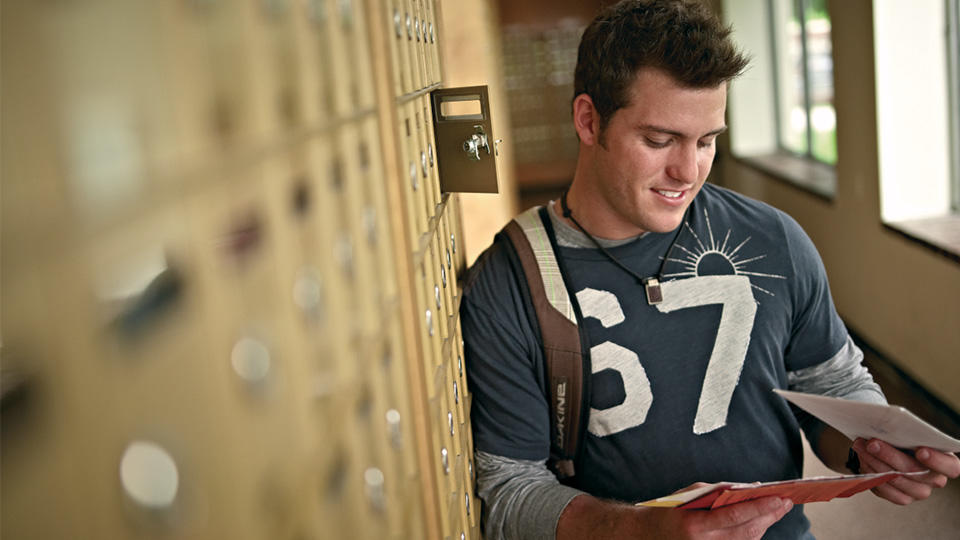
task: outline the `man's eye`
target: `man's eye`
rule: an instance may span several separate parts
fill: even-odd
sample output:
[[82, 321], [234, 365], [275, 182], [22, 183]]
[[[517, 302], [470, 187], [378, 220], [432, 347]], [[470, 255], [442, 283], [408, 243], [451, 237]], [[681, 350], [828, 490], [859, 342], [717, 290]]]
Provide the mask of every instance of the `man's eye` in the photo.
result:
[[648, 146], [655, 148], [664, 148], [669, 144], [670, 140], [662, 141], [649, 138], [646, 138], [646, 142]]
[[698, 141], [698, 146], [701, 148], [708, 148], [714, 145], [714, 139], [709, 139], [711, 140], [702, 140]]

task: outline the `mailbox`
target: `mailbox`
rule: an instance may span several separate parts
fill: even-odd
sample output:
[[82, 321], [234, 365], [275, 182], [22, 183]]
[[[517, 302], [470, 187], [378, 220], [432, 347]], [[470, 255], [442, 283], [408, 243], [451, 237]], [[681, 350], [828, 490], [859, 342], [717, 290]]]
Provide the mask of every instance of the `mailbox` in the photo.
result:
[[498, 192], [496, 161], [497, 145], [500, 141], [493, 138], [487, 86], [437, 89], [431, 93], [441, 191], [446, 192], [465, 192], [494, 193]]

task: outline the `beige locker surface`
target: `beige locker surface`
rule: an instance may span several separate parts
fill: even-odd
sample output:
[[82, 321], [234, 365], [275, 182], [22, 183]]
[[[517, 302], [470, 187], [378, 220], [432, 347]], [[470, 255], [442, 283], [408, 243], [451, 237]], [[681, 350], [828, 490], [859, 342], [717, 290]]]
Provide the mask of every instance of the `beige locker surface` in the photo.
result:
[[0, 326], [3, 379], [25, 381], [3, 397], [1, 536], [12, 538], [150, 539], [267, 538], [478, 538], [467, 387], [462, 368], [458, 278], [464, 270], [459, 196], [440, 192], [429, 92], [442, 85], [439, 46], [442, 34], [435, 0], [244, 0], [233, 2], [186, 0], [135, 5], [125, 1], [44, 2], [5, 0], [2, 20], [3, 172]]

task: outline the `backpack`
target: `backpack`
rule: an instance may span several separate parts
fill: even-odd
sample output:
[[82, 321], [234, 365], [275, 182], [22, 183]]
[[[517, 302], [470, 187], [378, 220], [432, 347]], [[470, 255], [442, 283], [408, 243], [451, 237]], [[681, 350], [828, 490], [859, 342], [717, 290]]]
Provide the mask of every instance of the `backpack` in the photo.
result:
[[582, 330], [582, 315], [574, 292], [569, 289], [563, 278], [563, 261], [556, 257], [557, 243], [547, 207], [541, 206], [526, 211], [507, 224], [497, 235], [495, 241], [503, 245], [516, 274], [525, 276], [525, 283], [520, 282], [520, 289], [529, 308], [536, 316], [531, 319], [532, 327], [538, 331], [544, 357], [546, 389], [549, 403], [551, 448], [548, 466], [563, 483], [573, 483], [581, 451], [581, 444], [589, 417], [589, 385], [584, 383], [592, 376], [587, 337]]

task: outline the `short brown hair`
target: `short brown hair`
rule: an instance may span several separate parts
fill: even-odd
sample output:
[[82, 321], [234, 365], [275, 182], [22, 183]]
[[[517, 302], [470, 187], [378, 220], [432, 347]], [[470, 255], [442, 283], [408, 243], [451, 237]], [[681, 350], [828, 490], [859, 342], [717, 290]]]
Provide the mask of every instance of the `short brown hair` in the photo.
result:
[[601, 130], [605, 127], [611, 116], [629, 102], [628, 90], [639, 69], [646, 67], [662, 69], [683, 85], [694, 88], [712, 88], [737, 76], [746, 68], [749, 60], [737, 50], [730, 38], [731, 29], [723, 24], [711, 10], [701, 3], [689, 0], [623, 0], [615, 5], [605, 8], [585, 30], [579, 46], [574, 85], [574, 97], [584, 93], [589, 95], [600, 117]]

